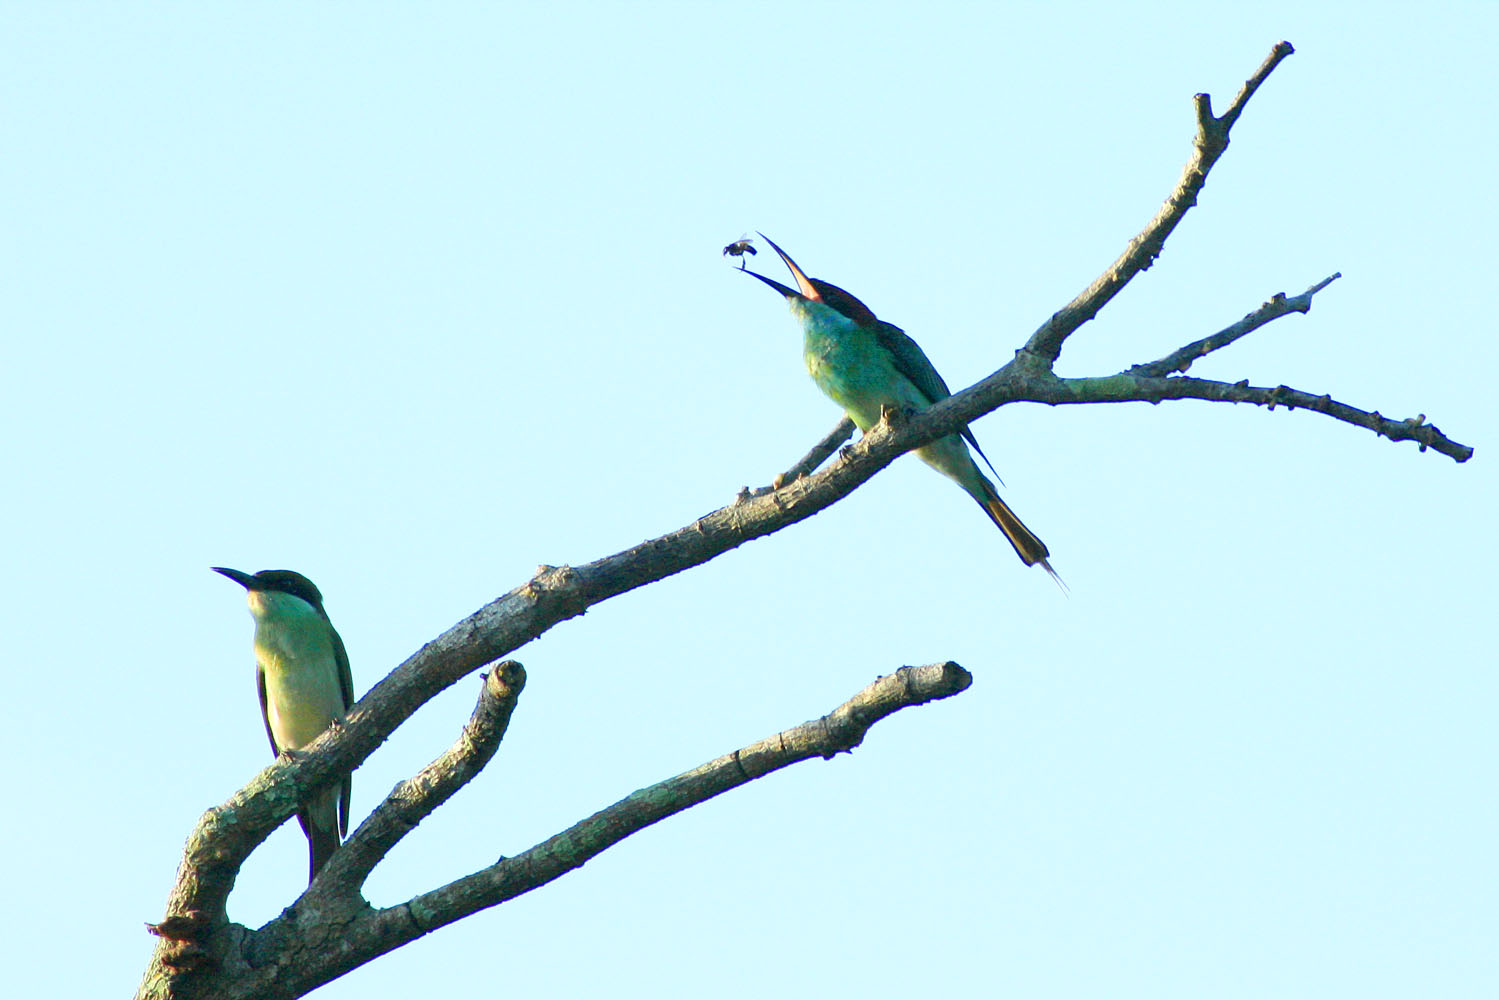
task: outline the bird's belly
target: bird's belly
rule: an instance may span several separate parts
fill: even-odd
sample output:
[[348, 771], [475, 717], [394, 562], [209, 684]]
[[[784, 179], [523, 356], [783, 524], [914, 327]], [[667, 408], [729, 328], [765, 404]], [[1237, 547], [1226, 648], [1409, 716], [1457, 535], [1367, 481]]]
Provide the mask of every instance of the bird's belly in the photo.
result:
[[298, 749], [315, 740], [327, 727], [332, 720], [343, 715], [343, 697], [338, 680], [338, 671], [331, 646], [325, 638], [321, 641], [299, 642], [287, 636], [264, 637], [258, 635], [256, 645], [257, 660], [264, 675], [267, 721], [279, 749]]
[[267, 673], [267, 712], [270, 728], [280, 749], [298, 749], [310, 743], [323, 733], [331, 721], [343, 714], [336, 681], [331, 678], [328, 684], [317, 683], [314, 679], [300, 676], [282, 677], [279, 682]]

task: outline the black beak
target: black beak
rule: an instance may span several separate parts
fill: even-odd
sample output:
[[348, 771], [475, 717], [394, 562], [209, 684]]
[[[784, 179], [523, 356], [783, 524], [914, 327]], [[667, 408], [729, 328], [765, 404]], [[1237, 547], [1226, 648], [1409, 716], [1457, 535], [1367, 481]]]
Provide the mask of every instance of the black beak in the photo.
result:
[[252, 575], [233, 569], [222, 567], [211, 567], [212, 571], [220, 574], [242, 585], [247, 589], [255, 589], [256, 581]]
[[799, 293], [783, 284], [759, 273], [745, 268], [740, 268], [740, 270], [760, 280], [789, 299], [795, 297], [800, 297]]

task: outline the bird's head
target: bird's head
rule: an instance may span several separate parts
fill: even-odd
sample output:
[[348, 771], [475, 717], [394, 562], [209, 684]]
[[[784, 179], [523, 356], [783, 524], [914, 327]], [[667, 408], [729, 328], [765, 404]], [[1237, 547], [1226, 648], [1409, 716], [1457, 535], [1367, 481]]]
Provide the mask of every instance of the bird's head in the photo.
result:
[[289, 570], [264, 570], [251, 574], [224, 567], [212, 567], [212, 570], [246, 587], [252, 612], [258, 615], [267, 611], [272, 606], [284, 603], [287, 598], [294, 598], [309, 605], [320, 614], [324, 614], [322, 607], [322, 595], [314, 583], [302, 574]]
[[852, 294], [829, 282], [808, 277], [789, 255], [761, 232], [760, 237], [772, 247], [788, 267], [797, 285], [795, 290], [755, 271], [744, 270], [783, 295], [799, 318], [804, 322], [813, 317], [820, 308], [830, 310], [847, 320], [863, 326], [878, 322], [872, 311]]

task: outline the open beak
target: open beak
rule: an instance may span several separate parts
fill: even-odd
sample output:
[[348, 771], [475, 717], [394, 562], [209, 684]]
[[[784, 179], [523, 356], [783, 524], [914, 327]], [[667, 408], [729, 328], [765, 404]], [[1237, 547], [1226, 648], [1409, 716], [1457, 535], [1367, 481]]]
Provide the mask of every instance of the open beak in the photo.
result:
[[747, 268], [736, 268], [743, 272], [760, 280], [789, 299], [795, 297], [799, 297], [799, 293], [775, 280]]
[[814, 286], [811, 281], [790, 256], [764, 234], [756, 233], [769, 244], [787, 265], [797, 284], [798, 289], [794, 290], [772, 279], [753, 271], [745, 271], [789, 298], [796, 295], [814, 301], [822, 301], [822, 296]]

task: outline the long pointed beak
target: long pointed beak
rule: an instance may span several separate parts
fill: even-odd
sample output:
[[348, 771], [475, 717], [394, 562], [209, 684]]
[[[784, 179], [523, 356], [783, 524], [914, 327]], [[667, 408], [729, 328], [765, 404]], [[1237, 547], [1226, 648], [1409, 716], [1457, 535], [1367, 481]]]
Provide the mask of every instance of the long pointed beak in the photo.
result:
[[822, 297], [812, 283], [810, 278], [804, 273], [791, 257], [769, 238], [757, 231], [758, 235], [773, 248], [789, 268], [797, 284], [798, 289], [803, 296], [814, 301], [821, 301]]
[[222, 567], [211, 567], [212, 571], [220, 574], [242, 585], [247, 589], [253, 589], [255, 581], [252, 575], [234, 569]]
[[796, 291], [781, 283], [757, 272], [744, 268], [738, 268], [734, 270], [739, 270], [756, 278], [763, 282], [789, 299], [799, 295]]

